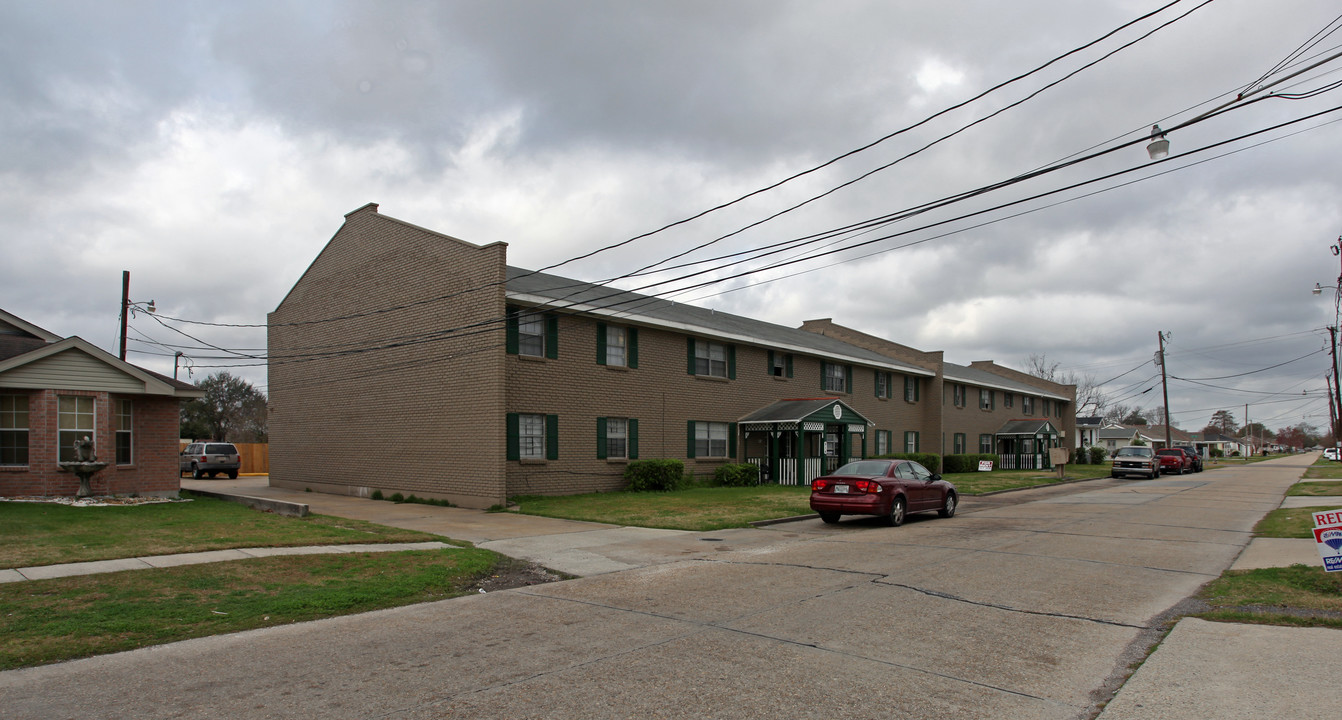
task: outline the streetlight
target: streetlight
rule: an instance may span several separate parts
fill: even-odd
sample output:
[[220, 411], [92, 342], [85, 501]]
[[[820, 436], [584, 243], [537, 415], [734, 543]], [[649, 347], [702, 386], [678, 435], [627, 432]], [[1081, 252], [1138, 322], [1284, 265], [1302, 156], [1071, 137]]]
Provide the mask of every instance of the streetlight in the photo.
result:
[[1151, 137], [1154, 139], [1147, 145], [1147, 149], [1150, 159], [1155, 160], [1162, 159], [1168, 155], [1170, 143], [1166, 138], [1165, 134], [1160, 128], [1158, 124], [1152, 125]]

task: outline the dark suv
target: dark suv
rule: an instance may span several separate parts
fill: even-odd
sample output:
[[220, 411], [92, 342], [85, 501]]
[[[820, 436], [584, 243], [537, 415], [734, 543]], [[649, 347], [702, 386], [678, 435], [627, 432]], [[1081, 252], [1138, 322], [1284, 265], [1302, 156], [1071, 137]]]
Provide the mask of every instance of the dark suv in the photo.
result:
[[199, 442], [188, 445], [180, 454], [180, 472], [190, 472], [193, 478], [200, 479], [205, 476], [213, 478], [220, 473], [226, 473], [230, 479], [237, 479], [241, 463], [238, 449], [232, 443]]
[[1182, 449], [1186, 455], [1190, 456], [1192, 460], [1192, 472], [1202, 472], [1204, 468], [1203, 464], [1203, 460], [1201, 456], [1195, 448], [1191, 446], [1174, 446], [1178, 449]]

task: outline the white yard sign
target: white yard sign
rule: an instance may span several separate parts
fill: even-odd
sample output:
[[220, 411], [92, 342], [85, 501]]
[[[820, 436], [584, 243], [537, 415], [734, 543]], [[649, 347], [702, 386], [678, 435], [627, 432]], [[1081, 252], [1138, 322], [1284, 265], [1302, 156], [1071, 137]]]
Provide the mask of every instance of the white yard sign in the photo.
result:
[[1325, 571], [1329, 572], [1342, 571], [1342, 509], [1312, 513], [1315, 525], [1313, 530], [1316, 541], [1323, 563]]

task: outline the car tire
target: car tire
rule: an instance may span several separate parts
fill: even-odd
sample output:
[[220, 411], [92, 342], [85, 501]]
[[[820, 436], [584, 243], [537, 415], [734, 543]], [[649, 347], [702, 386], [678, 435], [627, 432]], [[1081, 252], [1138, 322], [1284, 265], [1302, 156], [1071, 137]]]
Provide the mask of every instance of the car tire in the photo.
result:
[[884, 518], [886, 524], [892, 527], [898, 527], [903, 524], [906, 514], [906, 506], [904, 498], [900, 497], [893, 498], [890, 512]]
[[191, 469], [191, 474], [192, 478], [198, 480], [203, 478], [204, 474], [196, 464], [192, 464]]
[[820, 512], [819, 516], [822, 521], [827, 524], [836, 524], [840, 518], [840, 514], [832, 512]]
[[947, 495], [943, 505], [939, 512], [940, 517], [945, 518], [952, 518], [955, 513], [957, 505], [957, 496], [953, 493], [947, 493]]
[[208, 472], [207, 474], [210, 479], [215, 479], [218, 473], [214, 472]]
[[237, 479], [238, 475], [238, 471], [231, 471], [227, 473], [230, 480], [231, 479]]

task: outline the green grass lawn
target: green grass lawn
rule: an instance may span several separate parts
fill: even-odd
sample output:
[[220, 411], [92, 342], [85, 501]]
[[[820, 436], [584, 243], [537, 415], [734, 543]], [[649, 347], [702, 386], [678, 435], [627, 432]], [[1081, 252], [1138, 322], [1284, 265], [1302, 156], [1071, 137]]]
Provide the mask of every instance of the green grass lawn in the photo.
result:
[[519, 496], [512, 499], [520, 513], [549, 517], [643, 527], [701, 531], [748, 526], [749, 522], [809, 514], [809, 486], [760, 485], [751, 487], [697, 487], [669, 492], [616, 492], [561, 496]]
[[1335, 509], [1332, 505], [1301, 508], [1282, 508], [1269, 512], [1254, 528], [1255, 536], [1273, 538], [1294, 538], [1313, 539], [1312, 529], [1314, 526], [1312, 512]]
[[1307, 481], [1294, 484], [1287, 491], [1286, 496], [1342, 496], [1342, 481]]
[[[274, 557], [0, 584], [0, 669], [24, 667], [192, 638], [423, 602], [461, 595], [518, 564], [507, 557], [465, 546], [443, 550]], [[231, 548], [446, 540], [438, 536], [320, 515], [299, 519], [264, 513], [221, 500], [198, 498], [188, 503], [83, 508], [41, 503], [0, 503], [0, 567], [16, 567]]]
[[1302, 477], [1306, 479], [1331, 480], [1342, 480], [1342, 463], [1325, 459], [1321, 456], [1317, 461], [1308, 468]]
[[291, 546], [444, 540], [438, 536], [334, 517], [315, 515], [300, 519], [259, 512], [235, 503], [197, 496], [190, 502], [119, 506], [74, 507], [50, 503], [0, 502], [0, 568], [9, 568], [257, 546]]

